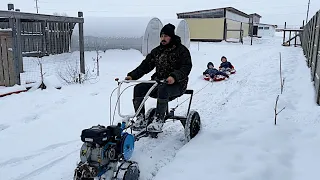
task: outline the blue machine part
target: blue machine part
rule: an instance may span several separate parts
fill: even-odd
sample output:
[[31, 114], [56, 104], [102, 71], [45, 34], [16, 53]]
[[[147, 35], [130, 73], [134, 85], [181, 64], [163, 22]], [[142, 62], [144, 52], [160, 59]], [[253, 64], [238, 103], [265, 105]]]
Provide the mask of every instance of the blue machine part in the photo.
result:
[[134, 136], [128, 133], [124, 133], [122, 137], [121, 148], [122, 153], [125, 160], [129, 160], [132, 156], [134, 149], [134, 145], [135, 139], [134, 141]]

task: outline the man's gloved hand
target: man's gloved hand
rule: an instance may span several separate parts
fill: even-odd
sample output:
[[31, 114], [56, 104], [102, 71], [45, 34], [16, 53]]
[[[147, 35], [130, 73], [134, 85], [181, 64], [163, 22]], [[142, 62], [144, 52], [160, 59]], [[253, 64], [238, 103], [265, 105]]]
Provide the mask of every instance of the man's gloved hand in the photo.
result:
[[168, 84], [173, 84], [175, 81], [176, 80], [172, 77], [170, 75], [167, 79]]
[[125, 76], [125, 80], [132, 80], [132, 77], [131, 76], [127, 76], [126, 78]]

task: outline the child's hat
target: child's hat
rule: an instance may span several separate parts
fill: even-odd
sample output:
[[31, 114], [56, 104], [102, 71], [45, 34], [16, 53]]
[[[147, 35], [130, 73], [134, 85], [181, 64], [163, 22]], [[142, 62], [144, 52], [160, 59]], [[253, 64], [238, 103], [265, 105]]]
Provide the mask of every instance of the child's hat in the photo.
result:
[[210, 61], [207, 65], [207, 67], [208, 69], [211, 64], [214, 68], [214, 64], [211, 62]]

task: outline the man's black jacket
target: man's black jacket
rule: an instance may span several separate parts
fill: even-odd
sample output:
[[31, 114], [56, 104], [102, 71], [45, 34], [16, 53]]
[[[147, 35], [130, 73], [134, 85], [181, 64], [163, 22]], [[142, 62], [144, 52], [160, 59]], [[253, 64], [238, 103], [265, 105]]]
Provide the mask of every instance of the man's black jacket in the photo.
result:
[[147, 74], [156, 68], [156, 72], [152, 75], [151, 79], [161, 79], [159, 80], [167, 79], [170, 75], [175, 79], [175, 83], [180, 84], [182, 92], [186, 90], [189, 78], [188, 77], [192, 68], [192, 64], [191, 57], [189, 50], [182, 44], [181, 45], [181, 40], [179, 36], [175, 36], [175, 38], [172, 38], [172, 42], [167, 46], [160, 45], [153, 49], [146, 57], [138, 67], [126, 75], [133, 77], [131, 78], [134, 80], [140, 79], [143, 75]]

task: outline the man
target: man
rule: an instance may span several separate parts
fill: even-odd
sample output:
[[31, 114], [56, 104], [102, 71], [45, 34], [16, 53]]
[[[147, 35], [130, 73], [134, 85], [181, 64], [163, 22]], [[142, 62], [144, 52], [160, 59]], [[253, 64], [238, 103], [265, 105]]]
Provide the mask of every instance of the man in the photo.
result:
[[[155, 119], [153, 121], [147, 128], [148, 131], [153, 132], [161, 132], [164, 122], [165, 115], [167, 108], [168, 102], [173, 99], [183, 95], [187, 87], [190, 72], [192, 67], [191, 56], [189, 50], [182, 44], [179, 36], [175, 35], [175, 26], [169, 23], [163, 27], [160, 33], [160, 37], [161, 41], [160, 45], [155, 48], [151, 51], [137, 68], [127, 74], [126, 80], [136, 80], [147, 74], [156, 68], [156, 72], [152, 75], [151, 79], [166, 80], [166, 83], [159, 84], [152, 92], [150, 96], [157, 99], [157, 103]], [[154, 84], [152, 83], [140, 83], [134, 87], [134, 94], [133, 103], [135, 111], [137, 111], [143, 99], [147, 92]], [[145, 117], [145, 108], [144, 106], [138, 115], [133, 128], [135, 130], [140, 130], [146, 127], [147, 123]]]

